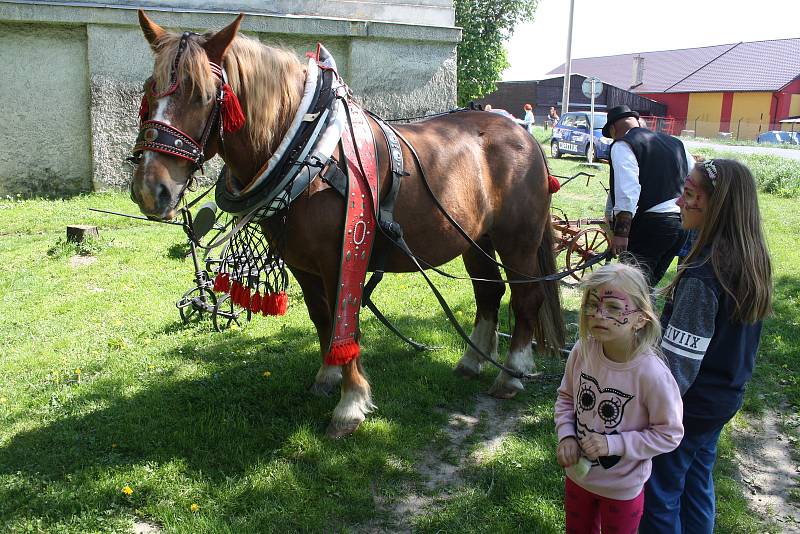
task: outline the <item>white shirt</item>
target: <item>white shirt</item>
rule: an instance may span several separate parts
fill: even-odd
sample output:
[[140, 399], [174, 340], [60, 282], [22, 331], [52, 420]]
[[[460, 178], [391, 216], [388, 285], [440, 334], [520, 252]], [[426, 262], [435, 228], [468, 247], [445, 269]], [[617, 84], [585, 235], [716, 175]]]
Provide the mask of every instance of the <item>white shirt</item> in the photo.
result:
[[[615, 205], [611, 207], [611, 194], [607, 197], [606, 216], [610, 219], [620, 212], [626, 211], [635, 216], [637, 206], [641, 191], [641, 186], [639, 180], [639, 166], [631, 147], [627, 142], [619, 140], [611, 146], [611, 158], [615, 177], [614, 184], [614, 193]], [[679, 196], [656, 205], [645, 211], [649, 213], [679, 213], [680, 209], [676, 203]], [[685, 147], [688, 173], [694, 168], [694, 159]]]

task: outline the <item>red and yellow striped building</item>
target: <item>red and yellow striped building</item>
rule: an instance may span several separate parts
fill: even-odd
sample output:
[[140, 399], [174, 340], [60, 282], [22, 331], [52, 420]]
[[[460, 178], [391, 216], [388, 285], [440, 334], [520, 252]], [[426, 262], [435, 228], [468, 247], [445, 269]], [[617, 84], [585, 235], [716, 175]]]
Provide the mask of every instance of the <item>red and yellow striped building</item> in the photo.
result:
[[[800, 116], [800, 38], [747, 42], [698, 48], [630, 54], [572, 60], [572, 71], [599, 77], [603, 81], [667, 105], [666, 116], [676, 119], [676, 130], [692, 130], [699, 137], [714, 137], [729, 134], [735, 138], [754, 139], [762, 132], [782, 129], [780, 120]], [[550, 73], [563, 73], [563, 65]], [[783, 124], [783, 129], [791, 128]]]

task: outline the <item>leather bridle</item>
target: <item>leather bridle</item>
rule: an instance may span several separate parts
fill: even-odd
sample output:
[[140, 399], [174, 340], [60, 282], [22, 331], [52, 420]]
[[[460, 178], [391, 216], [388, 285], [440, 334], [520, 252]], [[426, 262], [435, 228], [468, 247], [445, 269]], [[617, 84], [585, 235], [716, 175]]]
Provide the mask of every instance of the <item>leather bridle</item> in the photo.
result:
[[[164, 122], [144, 118], [140, 123], [140, 129], [129, 161], [136, 165], [140, 164], [144, 152], [149, 150], [184, 159], [192, 162], [192, 167], [188, 176], [184, 190], [191, 184], [195, 171], [203, 171], [206, 147], [216, 124], [219, 124], [219, 138], [222, 143], [223, 133], [222, 122], [220, 118], [220, 107], [225, 95], [224, 88], [227, 83], [227, 74], [222, 66], [209, 61], [213, 73], [220, 81], [213, 106], [205, 123], [201, 137], [198, 141], [184, 132]], [[198, 34], [191, 32], [183, 32], [171, 71], [171, 82], [169, 88], [162, 93], [155, 93], [155, 81], [151, 87], [153, 99], [159, 99], [174, 93], [178, 88], [179, 84], [178, 75], [178, 65], [181, 57], [185, 50], [190, 37]], [[178, 198], [182, 197], [183, 190]]]

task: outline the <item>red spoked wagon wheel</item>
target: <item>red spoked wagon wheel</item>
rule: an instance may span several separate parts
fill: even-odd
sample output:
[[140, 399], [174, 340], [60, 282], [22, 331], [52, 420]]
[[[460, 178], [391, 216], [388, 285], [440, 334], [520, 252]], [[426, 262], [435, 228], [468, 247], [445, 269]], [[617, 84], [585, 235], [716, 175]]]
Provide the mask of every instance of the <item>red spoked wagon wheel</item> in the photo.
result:
[[551, 224], [553, 231], [554, 240], [553, 241], [553, 253], [557, 255], [566, 250], [569, 242], [569, 236], [564, 234], [563, 229], [564, 228], [568, 227], [568, 223], [561, 217], [555, 214], [551, 214]]
[[609, 241], [606, 232], [601, 228], [590, 227], [582, 230], [574, 236], [567, 252], [566, 257], [566, 265], [569, 270], [576, 269], [570, 274], [575, 280], [580, 281], [585, 274], [587, 269], [591, 272], [601, 264], [595, 264], [583, 269], [580, 267], [594, 258], [603, 254], [609, 248]]

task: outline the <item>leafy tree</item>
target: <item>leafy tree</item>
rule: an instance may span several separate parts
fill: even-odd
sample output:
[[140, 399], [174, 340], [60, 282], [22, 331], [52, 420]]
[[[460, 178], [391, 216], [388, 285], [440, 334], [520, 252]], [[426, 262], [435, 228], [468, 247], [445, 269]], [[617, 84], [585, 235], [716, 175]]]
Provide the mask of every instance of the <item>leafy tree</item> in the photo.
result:
[[458, 63], [457, 67], [458, 83], [458, 104], [463, 105], [496, 89], [496, 83], [503, 70], [509, 66], [503, 42], [510, 37], [516, 24], [521, 21], [532, 18], [537, 6], [538, 0], [455, 0], [456, 25], [463, 28], [462, 41], [458, 47]]

